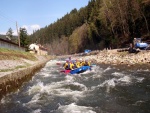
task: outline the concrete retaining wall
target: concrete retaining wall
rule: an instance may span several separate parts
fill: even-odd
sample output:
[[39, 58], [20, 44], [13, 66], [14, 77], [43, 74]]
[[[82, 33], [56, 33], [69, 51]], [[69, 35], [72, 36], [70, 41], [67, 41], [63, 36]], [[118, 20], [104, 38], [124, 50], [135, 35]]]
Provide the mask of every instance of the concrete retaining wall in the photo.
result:
[[6, 96], [6, 94], [19, 89], [21, 87], [24, 82], [31, 80], [32, 76], [43, 67], [45, 66], [45, 65], [50, 59], [43, 61], [36, 64], [32, 66], [22, 69], [19, 70], [6, 75], [0, 78], [0, 100], [5, 94]]
[[21, 51], [25, 51], [25, 48], [17, 46], [19, 45], [17, 44], [16, 44], [7, 40], [1, 39], [0, 37], [0, 48], [4, 48], [8, 49]]

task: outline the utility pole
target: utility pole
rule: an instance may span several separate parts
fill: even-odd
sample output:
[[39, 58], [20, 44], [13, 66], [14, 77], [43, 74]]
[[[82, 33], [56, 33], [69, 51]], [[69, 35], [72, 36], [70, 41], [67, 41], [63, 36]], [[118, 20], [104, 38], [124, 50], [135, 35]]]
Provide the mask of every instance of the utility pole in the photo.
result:
[[16, 26], [18, 37], [18, 44], [20, 48], [20, 34], [18, 30], [18, 26], [16, 21]]

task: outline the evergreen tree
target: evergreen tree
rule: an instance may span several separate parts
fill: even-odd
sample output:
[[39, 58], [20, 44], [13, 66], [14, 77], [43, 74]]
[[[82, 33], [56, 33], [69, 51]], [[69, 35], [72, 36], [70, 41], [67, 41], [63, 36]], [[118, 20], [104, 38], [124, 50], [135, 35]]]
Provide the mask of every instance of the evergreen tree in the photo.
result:
[[20, 28], [20, 45], [23, 47], [27, 47], [29, 43], [29, 38], [27, 34], [27, 30], [24, 28]]
[[9, 28], [6, 34], [6, 35], [9, 39], [10, 41], [12, 39], [13, 35], [12, 36], [13, 32], [11, 28]]
[[[37, 40], [41, 42], [41, 40], [43, 44], [49, 44], [51, 48], [56, 48], [55, 44], [59, 49], [61, 50], [56, 52], [61, 52], [63, 51], [66, 55], [67, 53], [63, 50], [67, 48], [67, 46], [62, 47], [61, 46], [66, 44], [67, 45], [67, 42], [69, 42], [68, 47], [72, 47], [69, 52], [72, 53], [82, 51], [87, 48], [92, 49], [103, 49], [107, 47], [116, 48], [120, 47], [124, 47], [132, 41], [134, 37], [149, 37], [150, 31], [150, 17], [149, 8], [150, 10], [149, 4], [149, 0], [89, 0], [89, 2], [87, 6], [80, 9], [79, 10], [75, 9], [65, 15], [60, 19], [46, 27], [39, 30], [35, 32], [29, 37], [32, 37], [33, 41]], [[86, 24], [84, 28], [85, 30], [79, 28], [85, 24]], [[78, 39], [81, 39], [81, 36], [84, 41]], [[60, 41], [62, 44], [58, 45]], [[81, 44], [77, 43], [79, 42], [83, 42]], [[79, 31], [76, 30], [79, 29]]]

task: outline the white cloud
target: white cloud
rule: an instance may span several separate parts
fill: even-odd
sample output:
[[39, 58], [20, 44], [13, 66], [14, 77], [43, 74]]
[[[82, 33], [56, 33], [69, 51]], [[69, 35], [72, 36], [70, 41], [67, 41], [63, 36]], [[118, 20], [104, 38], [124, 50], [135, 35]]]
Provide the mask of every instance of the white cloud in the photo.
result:
[[6, 35], [6, 32], [0, 32], [0, 34], [5, 35]]
[[32, 34], [33, 32], [34, 31], [40, 29], [40, 25], [36, 24], [32, 25], [24, 25], [20, 28], [26, 28], [28, 34]]
[[13, 35], [18, 36], [17, 30], [13, 30]]
[[31, 28], [36, 30], [41, 28], [40, 27], [39, 25], [38, 25], [31, 25]]
[[27, 31], [28, 27], [27, 25], [26, 25], [24, 25], [20, 28], [25, 28]]
[[[40, 29], [40, 25], [36, 24], [32, 25], [24, 25], [20, 28], [24, 28], [28, 31], [27, 32], [29, 35], [33, 33], [33, 31], [39, 30]], [[16, 29], [14, 30], [13, 31], [13, 35], [17, 36], [18, 34]], [[6, 35], [7, 30], [6, 32], [0, 32], [0, 34]]]

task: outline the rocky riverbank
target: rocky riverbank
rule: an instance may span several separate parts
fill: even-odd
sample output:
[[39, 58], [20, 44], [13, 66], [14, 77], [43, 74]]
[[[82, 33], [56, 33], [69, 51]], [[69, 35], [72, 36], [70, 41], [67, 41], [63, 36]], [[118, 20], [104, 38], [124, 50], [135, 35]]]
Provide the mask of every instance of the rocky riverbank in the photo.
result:
[[[130, 66], [140, 64], [145, 64], [150, 65], [150, 51], [144, 51], [144, 50], [137, 53], [128, 53], [127, 51], [121, 52], [116, 51], [118, 50], [105, 50], [101, 51], [91, 52], [90, 54], [84, 55], [74, 55], [64, 56], [67, 57], [71, 56], [73, 60], [74, 59], [87, 59], [93, 62], [93, 63], [104, 64], [118, 65], [118, 64]], [[15, 60], [0, 60], [0, 70], [4, 70], [2, 71], [0, 71], [0, 76], [2, 76], [6, 74], [8, 74], [21, 68], [24, 68], [33, 65], [37, 65], [35, 64], [41, 62], [46, 61], [51, 58], [49, 58], [45, 56], [37, 56], [35, 57], [39, 60], [33, 61], [25, 59]], [[63, 57], [62, 55], [61, 57]]]
[[146, 64], [150, 65], [150, 51], [146, 51], [144, 50], [137, 53], [130, 53], [126, 51], [124, 52], [117, 52], [117, 50], [105, 50], [97, 52], [96, 56], [95, 54], [93, 55], [91, 54], [80, 57], [83, 59], [86, 59], [90, 60], [95, 63], [105, 64], [109, 64], [116, 65], [120, 64], [124, 65], [124, 64], [128, 66], [140, 64]]

